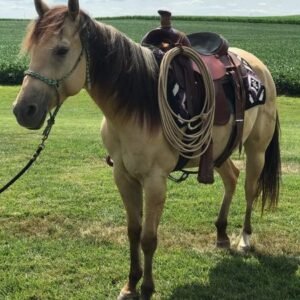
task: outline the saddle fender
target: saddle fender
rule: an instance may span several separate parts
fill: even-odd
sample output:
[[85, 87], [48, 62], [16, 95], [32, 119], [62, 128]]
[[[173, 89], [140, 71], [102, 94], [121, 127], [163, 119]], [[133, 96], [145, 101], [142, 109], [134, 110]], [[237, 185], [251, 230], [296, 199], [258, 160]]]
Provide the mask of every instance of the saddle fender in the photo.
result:
[[[220, 79], [225, 76], [226, 72], [225, 66], [224, 65], [221, 61], [220, 59], [213, 55], [209, 56], [199, 54], [199, 55], [205, 64], [209, 71], [211, 76], [214, 81]], [[195, 71], [199, 73], [199, 71], [195, 63], [193, 61], [193, 67]]]

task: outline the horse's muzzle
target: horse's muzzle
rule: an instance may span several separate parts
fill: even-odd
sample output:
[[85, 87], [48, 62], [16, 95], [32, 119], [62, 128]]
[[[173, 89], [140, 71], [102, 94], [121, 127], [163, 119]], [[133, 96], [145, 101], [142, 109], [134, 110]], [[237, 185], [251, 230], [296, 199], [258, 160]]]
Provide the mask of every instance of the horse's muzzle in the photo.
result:
[[35, 103], [25, 103], [19, 102], [15, 104], [14, 103], [13, 111], [19, 124], [24, 127], [34, 130], [40, 129], [44, 123], [47, 113], [47, 109], [42, 108], [44, 107], [40, 107]]

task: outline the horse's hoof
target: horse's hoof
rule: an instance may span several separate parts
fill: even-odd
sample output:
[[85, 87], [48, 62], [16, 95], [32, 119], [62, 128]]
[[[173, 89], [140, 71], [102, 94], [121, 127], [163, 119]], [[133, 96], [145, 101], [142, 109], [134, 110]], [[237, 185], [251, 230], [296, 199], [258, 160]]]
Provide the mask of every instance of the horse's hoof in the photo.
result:
[[246, 253], [250, 251], [251, 250], [250, 241], [251, 235], [244, 232], [241, 235], [240, 240], [237, 247], [237, 251], [238, 251], [242, 253]]
[[248, 246], [244, 246], [238, 245], [237, 250], [238, 252], [243, 253], [248, 253], [251, 249], [251, 247], [247, 245]]
[[118, 300], [138, 300], [140, 299], [140, 295], [139, 294], [135, 292], [136, 293], [125, 292], [121, 291], [117, 299]]
[[220, 249], [230, 249], [230, 240], [218, 240], [216, 243], [216, 247]]
[[117, 299], [118, 300], [139, 300], [140, 298], [138, 294], [122, 294], [120, 293]]
[[118, 300], [139, 300], [140, 298], [138, 293], [136, 292], [132, 293], [128, 292], [125, 292], [121, 291], [117, 299]]

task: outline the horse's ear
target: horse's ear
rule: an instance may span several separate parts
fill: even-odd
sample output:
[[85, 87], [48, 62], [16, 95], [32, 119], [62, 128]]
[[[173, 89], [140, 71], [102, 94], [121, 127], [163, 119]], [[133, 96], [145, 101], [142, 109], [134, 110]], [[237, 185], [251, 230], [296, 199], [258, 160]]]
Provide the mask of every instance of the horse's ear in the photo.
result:
[[42, 0], [34, 0], [35, 6], [37, 12], [40, 17], [44, 17], [42, 16], [49, 10], [49, 6]]
[[73, 20], [75, 20], [79, 13], [79, 1], [77, 0], [69, 0], [68, 3], [69, 14]]

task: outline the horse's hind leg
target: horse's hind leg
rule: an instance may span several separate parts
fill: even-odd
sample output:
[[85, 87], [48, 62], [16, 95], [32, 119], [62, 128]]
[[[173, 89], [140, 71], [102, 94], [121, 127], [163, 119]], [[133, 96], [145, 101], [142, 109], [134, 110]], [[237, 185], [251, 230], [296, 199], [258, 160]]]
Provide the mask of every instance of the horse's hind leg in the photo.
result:
[[144, 300], [150, 300], [154, 291], [154, 282], [152, 272], [152, 268], [153, 258], [155, 251], [157, 247], [157, 231], [159, 223], [162, 213], [165, 201], [166, 193], [166, 178], [157, 174], [150, 176], [144, 180], [145, 202], [144, 213], [144, 219], [141, 242], [144, 255], [144, 273], [142, 285], [141, 284], [142, 298]]
[[127, 221], [128, 237], [130, 245], [130, 269], [128, 281], [121, 291], [118, 300], [133, 299], [140, 299], [136, 290], [136, 286], [138, 282], [142, 276], [142, 272], [140, 256], [140, 244], [142, 224], [142, 208], [143, 204], [142, 197], [142, 188], [140, 183], [129, 176], [125, 170], [121, 167], [115, 166], [114, 169], [114, 175], [115, 181], [121, 195], [127, 214]]
[[220, 175], [222, 179], [224, 186], [225, 191], [220, 211], [215, 225], [217, 229], [217, 247], [224, 248], [230, 248], [230, 240], [228, 236], [226, 231], [227, 225], [227, 221], [230, 205], [235, 191], [238, 178], [239, 174], [239, 170], [238, 170], [230, 159], [227, 159], [221, 166], [221, 167], [216, 169]]
[[252, 233], [251, 218], [252, 213], [253, 203], [257, 196], [258, 182], [261, 173], [264, 165], [265, 158], [264, 151], [260, 151], [258, 147], [249, 147], [249, 145], [245, 147], [245, 151], [247, 156], [246, 169], [245, 189], [246, 205], [246, 209], [244, 223], [243, 228], [238, 246], [238, 250], [242, 251], [246, 251], [250, 249], [250, 238]]
[[[254, 200], [258, 197], [259, 189], [259, 182], [261, 185], [261, 180], [265, 175], [272, 180], [268, 181], [271, 185], [263, 187], [267, 190], [271, 190], [275, 183], [276, 185], [278, 175], [276, 171], [279, 161], [279, 152], [273, 151], [276, 143], [277, 132], [276, 117], [272, 118], [269, 118], [268, 126], [265, 125], [267, 118], [265, 116], [257, 120], [254, 128], [245, 143], [244, 146], [247, 159], [246, 164], [245, 194], [246, 200], [246, 210], [242, 234], [238, 246], [238, 250], [246, 251], [250, 249], [250, 239], [252, 231], [251, 222], [251, 217]], [[274, 156], [276, 161], [274, 167], [270, 169], [269, 167], [272, 160], [272, 156]], [[266, 154], [268, 160], [266, 162]], [[276, 197], [272, 197], [273, 201]], [[264, 167], [266, 163], [266, 169]], [[274, 176], [275, 180], [272, 179]]]

